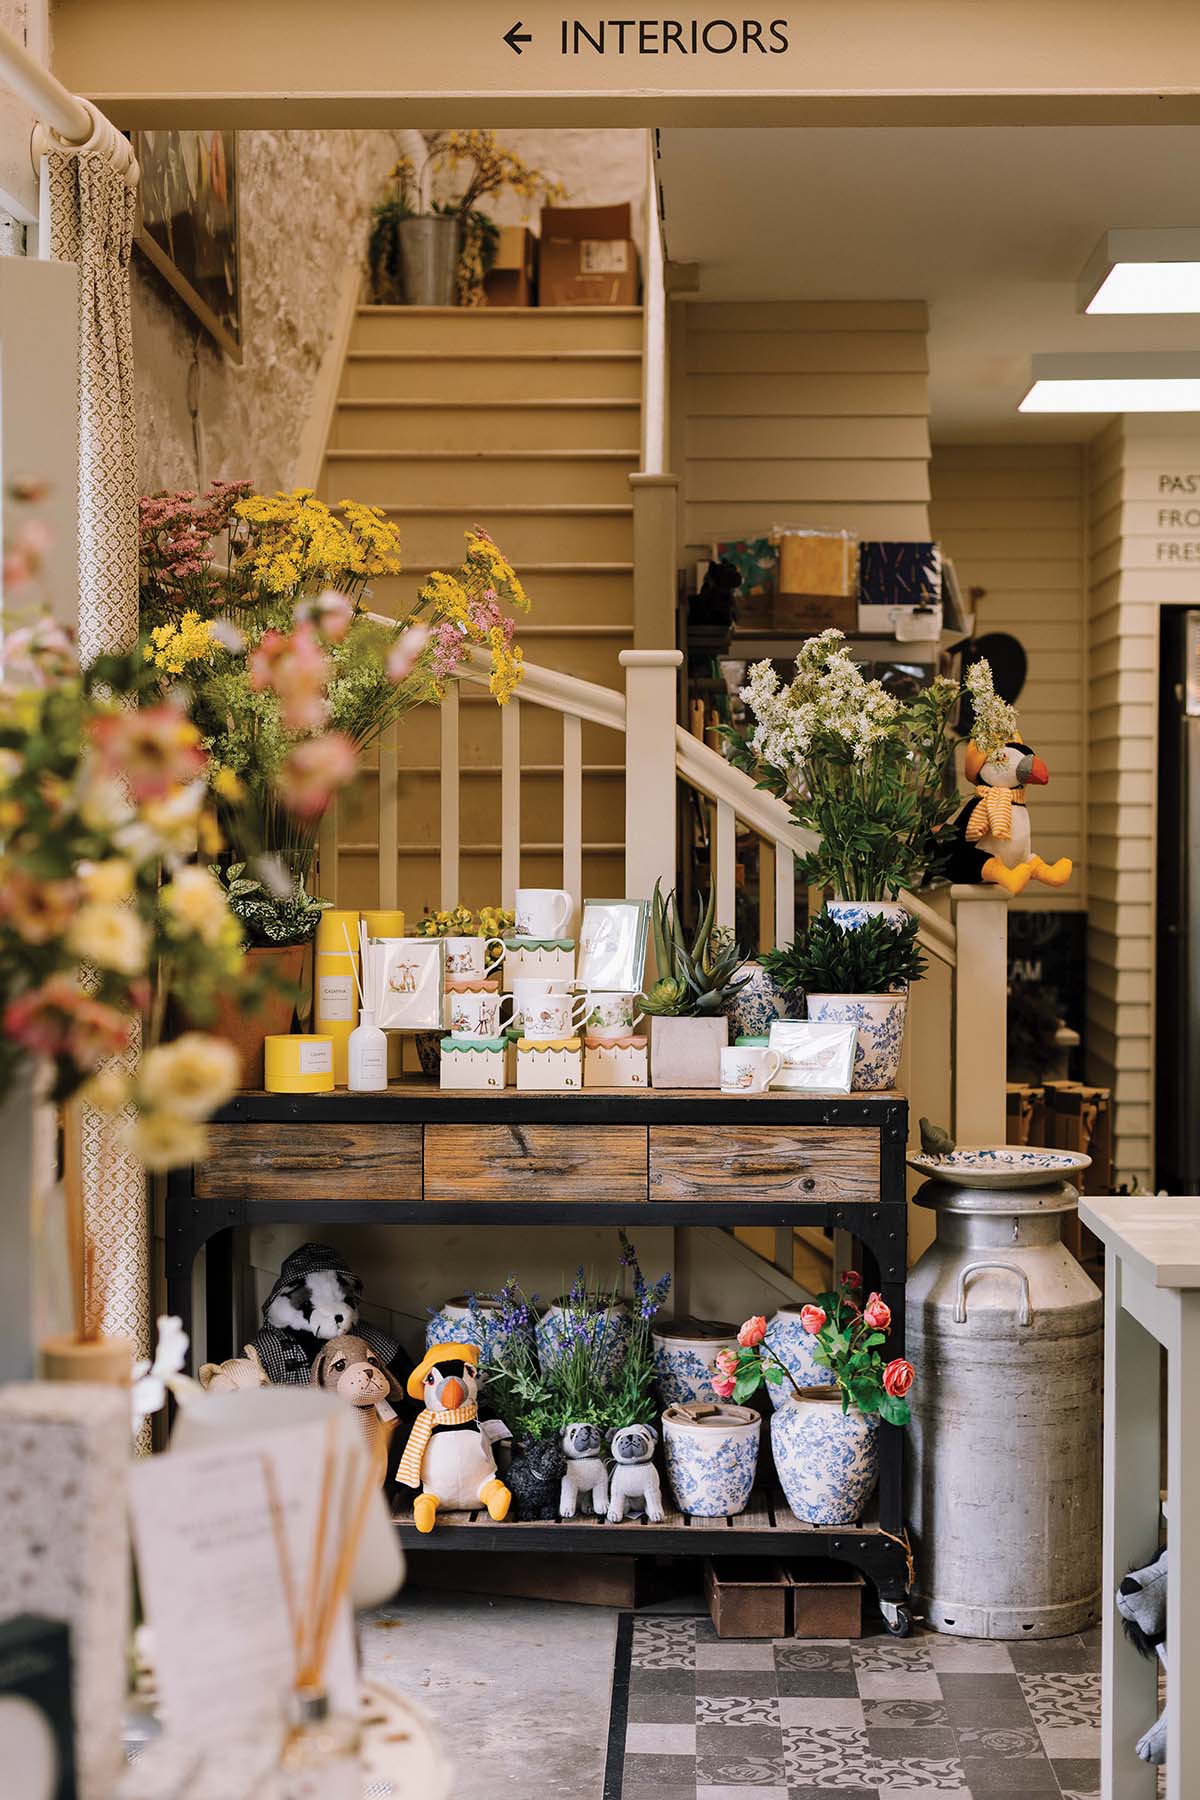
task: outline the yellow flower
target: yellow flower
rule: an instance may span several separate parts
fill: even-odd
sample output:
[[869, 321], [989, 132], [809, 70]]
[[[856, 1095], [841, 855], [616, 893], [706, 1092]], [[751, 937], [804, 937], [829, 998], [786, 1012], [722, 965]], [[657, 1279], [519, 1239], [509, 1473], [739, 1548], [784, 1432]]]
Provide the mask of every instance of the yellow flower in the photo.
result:
[[5, 833], [15, 831], [25, 820], [25, 809], [18, 800], [0, 800], [0, 832]]
[[114, 1065], [99, 1070], [81, 1089], [81, 1098], [95, 1110], [111, 1115], [120, 1112], [130, 1099], [131, 1089], [128, 1077]]
[[202, 1161], [207, 1152], [208, 1143], [207, 1134], [202, 1124], [168, 1112], [140, 1113], [123, 1131], [122, 1140], [129, 1153], [150, 1172], [164, 1172], [172, 1168]]
[[124, 906], [90, 902], [84, 905], [76, 915], [68, 935], [68, 944], [74, 954], [84, 961], [129, 977], [142, 973], [145, 969], [148, 950], [148, 934], [145, 926], [133, 911]]
[[187, 1032], [171, 1043], [160, 1045], [147, 1052], [140, 1069], [139, 1090], [140, 1100], [154, 1111], [172, 1114], [187, 1120], [204, 1120], [236, 1093], [241, 1079], [241, 1062], [235, 1047], [226, 1040], [200, 1032]]
[[162, 901], [169, 914], [187, 932], [196, 936], [210, 946], [218, 945], [227, 934], [227, 924], [230, 918], [226, 898], [218, 882], [204, 868], [189, 866], [178, 870], [173, 879], [162, 891]]
[[234, 770], [226, 766], [218, 766], [212, 773], [210, 779], [213, 791], [222, 799], [232, 804], [240, 803], [245, 797], [245, 786]]
[[131, 897], [134, 889], [134, 869], [124, 858], [112, 857], [99, 862], [84, 862], [79, 865], [77, 874], [87, 900], [106, 905], [117, 905]]
[[187, 609], [179, 622], [168, 622], [154, 629], [143, 653], [145, 660], [168, 673], [179, 675], [191, 664], [206, 659], [214, 647], [212, 624], [192, 609]]

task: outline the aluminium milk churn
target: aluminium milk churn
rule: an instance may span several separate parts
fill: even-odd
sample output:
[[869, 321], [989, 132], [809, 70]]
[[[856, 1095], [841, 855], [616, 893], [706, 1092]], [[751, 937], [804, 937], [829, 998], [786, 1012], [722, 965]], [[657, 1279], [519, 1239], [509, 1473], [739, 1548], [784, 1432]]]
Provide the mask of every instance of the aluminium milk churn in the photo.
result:
[[936, 1179], [926, 1182], [914, 1199], [937, 1213], [937, 1238], [914, 1267], [907, 1286], [906, 1352], [914, 1365], [908, 1506], [916, 1568], [914, 1606], [941, 1633], [1005, 1639], [1051, 1637], [1080, 1630], [1098, 1616], [1100, 1590], [1102, 1301], [1099, 1291], [1061, 1242], [1061, 1222], [1077, 1206], [1076, 1190], [1065, 1182], [1038, 1188], [952, 1186]]

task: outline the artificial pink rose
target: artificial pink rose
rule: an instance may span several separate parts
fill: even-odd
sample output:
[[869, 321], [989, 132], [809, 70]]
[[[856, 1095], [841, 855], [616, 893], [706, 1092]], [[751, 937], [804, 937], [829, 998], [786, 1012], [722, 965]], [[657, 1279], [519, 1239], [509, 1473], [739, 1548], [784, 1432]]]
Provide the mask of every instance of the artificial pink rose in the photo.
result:
[[331, 732], [323, 736], [302, 741], [290, 751], [280, 767], [275, 784], [278, 797], [287, 810], [302, 818], [317, 818], [325, 811], [334, 790], [350, 780], [357, 765], [357, 752], [353, 743], [344, 733]]
[[862, 1281], [861, 1275], [856, 1270], [846, 1270], [841, 1279], [841, 1286], [852, 1290], [860, 1288]]
[[731, 1349], [727, 1348], [722, 1350], [716, 1355], [714, 1368], [723, 1377], [731, 1377], [736, 1376], [738, 1365], [737, 1353]]
[[882, 1299], [878, 1292], [874, 1292], [869, 1297], [863, 1311], [863, 1320], [871, 1330], [885, 1332], [889, 1329], [892, 1316], [890, 1307]]
[[882, 1377], [882, 1384], [886, 1393], [896, 1398], [902, 1398], [909, 1392], [915, 1378], [915, 1371], [911, 1363], [901, 1357], [886, 1365]]
[[827, 1322], [827, 1316], [824, 1310], [816, 1305], [810, 1304], [802, 1307], [800, 1316], [803, 1329], [807, 1332], [814, 1335], [820, 1332]]
[[764, 1316], [758, 1315], [750, 1318], [744, 1322], [738, 1333], [738, 1343], [745, 1348], [754, 1348], [761, 1344], [766, 1337], [767, 1323]]
[[393, 644], [389, 649], [385, 665], [388, 678], [393, 684], [398, 684], [407, 678], [416, 665], [430, 637], [430, 628], [421, 622], [409, 627]]
[[718, 1398], [726, 1400], [732, 1397], [734, 1391], [735, 1383], [732, 1377], [714, 1375], [711, 1381], [711, 1386], [714, 1393]]

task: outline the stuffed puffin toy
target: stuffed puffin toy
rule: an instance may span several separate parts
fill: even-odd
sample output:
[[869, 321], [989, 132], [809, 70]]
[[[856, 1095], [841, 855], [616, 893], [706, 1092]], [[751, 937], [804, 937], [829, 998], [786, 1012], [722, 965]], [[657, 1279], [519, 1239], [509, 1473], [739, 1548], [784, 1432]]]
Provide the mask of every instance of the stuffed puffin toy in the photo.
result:
[[1072, 860], [1063, 856], [1050, 865], [1032, 851], [1025, 787], [1046, 785], [1050, 778], [1045, 764], [1029, 746], [1015, 739], [987, 752], [974, 742], [968, 743], [964, 773], [975, 788], [975, 796], [960, 812], [954, 824], [955, 840], [946, 872], [951, 882], [968, 884], [991, 883], [1002, 886], [1012, 897], [1021, 893], [1032, 879], [1054, 888], [1063, 887], [1072, 874]]
[[432, 1532], [439, 1511], [468, 1511], [484, 1505], [492, 1521], [501, 1522], [508, 1514], [512, 1495], [498, 1475], [493, 1443], [511, 1435], [500, 1421], [479, 1422], [477, 1398], [479, 1349], [472, 1344], [446, 1343], [432, 1345], [407, 1382], [408, 1395], [424, 1404], [410, 1434], [395, 1477], [401, 1485], [422, 1490], [413, 1501], [413, 1522], [420, 1533]]

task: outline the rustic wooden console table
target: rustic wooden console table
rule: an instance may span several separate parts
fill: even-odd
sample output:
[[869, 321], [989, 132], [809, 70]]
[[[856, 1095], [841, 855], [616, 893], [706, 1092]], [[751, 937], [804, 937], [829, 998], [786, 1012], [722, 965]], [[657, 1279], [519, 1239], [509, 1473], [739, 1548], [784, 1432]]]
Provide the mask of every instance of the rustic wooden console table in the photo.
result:
[[[906, 1263], [905, 1151], [908, 1103], [895, 1094], [827, 1098], [778, 1092], [746, 1097], [688, 1090], [598, 1090], [567, 1094], [441, 1092], [435, 1083], [412, 1079], [376, 1095], [240, 1095], [217, 1118], [206, 1163], [169, 1177], [165, 1215], [168, 1305], [191, 1331], [192, 1268], [199, 1250], [209, 1247], [209, 1356], [232, 1354], [227, 1267], [231, 1231], [255, 1223], [485, 1224], [814, 1225], [847, 1231], [861, 1245], [866, 1278], [888, 1300], [895, 1322], [891, 1352], [902, 1354]], [[910, 1561], [902, 1513], [904, 1433], [884, 1424], [880, 1434], [880, 1483], [872, 1514], [852, 1527], [816, 1529], [798, 1523], [780, 1496], [758, 1490], [745, 1514], [713, 1521], [669, 1511], [664, 1523], [491, 1523], [483, 1513], [438, 1527], [437, 1549], [832, 1556], [858, 1566], [875, 1584], [891, 1629], [906, 1633]], [[405, 1507], [396, 1518], [405, 1545], [427, 1548]]]

